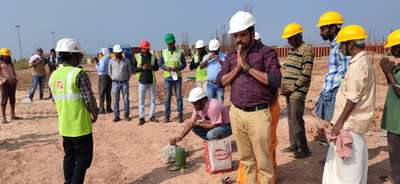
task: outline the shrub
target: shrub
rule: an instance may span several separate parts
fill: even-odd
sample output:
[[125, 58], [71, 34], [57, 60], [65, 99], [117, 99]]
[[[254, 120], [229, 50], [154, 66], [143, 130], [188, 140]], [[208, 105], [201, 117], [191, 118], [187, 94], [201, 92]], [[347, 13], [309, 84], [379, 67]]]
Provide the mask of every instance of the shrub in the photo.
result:
[[14, 65], [15, 69], [18, 70], [28, 69], [29, 67], [28, 59], [22, 59], [18, 60], [14, 60], [13, 64], [14, 62]]

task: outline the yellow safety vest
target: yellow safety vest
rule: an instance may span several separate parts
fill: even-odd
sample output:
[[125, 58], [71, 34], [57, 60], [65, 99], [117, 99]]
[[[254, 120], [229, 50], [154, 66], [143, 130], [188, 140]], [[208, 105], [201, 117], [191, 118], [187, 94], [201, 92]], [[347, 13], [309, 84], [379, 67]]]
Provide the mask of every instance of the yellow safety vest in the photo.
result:
[[[199, 81], [206, 81], [207, 79], [207, 69], [206, 67], [202, 69], [200, 68], [200, 64], [196, 69], [196, 80]], [[194, 60], [194, 61], [196, 64], [202, 62], [199, 59], [199, 58], [198, 54], [196, 54], [193, 56]]]
[[[137, 62], [137, 67], [141, 67], [142, 63], [142, 58], [140, 53], [136, 54], [135, 53], [135, 58]], [[151, 65], [154, 66], [155, 64], [155, 59], [154, 55], [151, 55]], [[153, 83], [156, 83], [156, 78], [155, 73], [156, 72], [152, 71], [153, 79]], [[141, 73], [142, 72], [137, 72], [136, 75], [136, 77], [139, 81]]]
[[[167, 49], [163, 49], [165, 50], [162, 50], [162, 56], [164, 60], [164, 66], [168, 67], [172, 67], [177, 68], [181, 66], [181, 61], [182, 51], [179, 49], [177, 49], [171, 53], [172, 52]], [[172, 77], [171, 76], [171, 72], [167, 71], [164, 71], [163, 74], [164, 78]], [[178, 77], [182, 77], [181, 71], [176, 71], [178, 76]]]
[[91, 115], [85, 104], [82, 96], [79, 89], [76, 85], [77, 78], [79, 73], [84, 70], [76, 67], [60, 65], [51, 75], [49, 81], [49, 85], [55, 102], [58, 115], [59, 132], [61, 136], [72, 137], [77, 137], [81, 136], [86, 135], [92, 132], [92, 128]]

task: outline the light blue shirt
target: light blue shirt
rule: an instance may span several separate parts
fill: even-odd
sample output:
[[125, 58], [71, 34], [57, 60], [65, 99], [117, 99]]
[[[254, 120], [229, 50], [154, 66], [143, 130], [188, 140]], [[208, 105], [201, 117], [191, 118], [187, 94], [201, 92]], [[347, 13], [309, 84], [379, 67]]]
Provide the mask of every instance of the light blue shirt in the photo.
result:
[[[222, 67], [219, 62], [216, 59], [212, 59], [208, 61], [207, 66], [207, 80], [210, 81], [215, 81], [217, 80], [217, 76], [221, 70], [221, 66]], [[223, 61], [225, 61], [225, 54], [223, 52], [219, 52], [218, 57]], [[204, 58], [208, 58], [211, 53], [210, 53], [205, 56], [204, 57]]]
[[110, 57], [108, 56], [106, 56], [101, 59], [100, 60], [97, 68], [98, 70], [98, 75], [108, 75], [108, 66], [110, 59]]
[[327, 93], [331, 92], [336, 88], [340, 86], [341, 81], [344, 77], [347, 71], [349, 61], [349, 57], [344, 56], [341, 52], [339, 48], [341, 44], [337, 42], [335, 37], [330, 46], [331, 48], [328, 61], [328, 71], [326, 75], [325, 76], [324, 84], [322, 90], [322, 91]]

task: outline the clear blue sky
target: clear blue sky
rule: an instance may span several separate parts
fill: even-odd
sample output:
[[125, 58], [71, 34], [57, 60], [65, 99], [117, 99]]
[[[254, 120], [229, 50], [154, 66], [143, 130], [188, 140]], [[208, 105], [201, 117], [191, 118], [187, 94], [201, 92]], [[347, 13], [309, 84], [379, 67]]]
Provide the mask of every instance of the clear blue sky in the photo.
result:
[[370, 31], [370, 38], [381, 39], [392, 30], [400, 27], [399, 0], [277, 0], [273, 1], [269, 0], [236, 1], [232, 0], [147, 0], [140, 1], [132, 0], [10, 0], [1, 2], [1, 7], [0, 47], [8, 47], [12, 49], [14, 58], [19, 57], [18, 40], [15, 24], [21, 25], [21, 35], [23, 55], [26, 57], [34, 52], [34, 48], [41, 47], [48, 51], [53, 45], [52, 32], [55, 32], [56, 40], [65, 37], [70, 37], [78, 39], [85, 50], [89, 53], [94, 53], [102, 46], [116, 44], [124, 44], [137, 45], [143, 39], [148, 39], [152, 44], [153, 48], [159, 49], [164, 48], [163, 35], [168, 32], [174, 33], [180, 43], [180, 33], [189, 33], [189, 42], [193, 43], [198, 39], [202, 39], [208, 42], [212, 34], [224, 24], [228, 30], [230, 17], [237, 11], [243, 9], [247, 6], [251, 6], [256, 20], [256, 30], [262, 34], [263, 41], [270, 45], [284, 44], [287, 42], [280, 38], [281, 31], [286, 24], [292, 22], [297, 22], [303, 25], [305, 30], [304, 39], [314, 43], [322, 43], [318, 30], [315, 26], [320, 15], [325, 11], [332, 10], [341, 12], [345, 19], [345, 24], [360, 24]]

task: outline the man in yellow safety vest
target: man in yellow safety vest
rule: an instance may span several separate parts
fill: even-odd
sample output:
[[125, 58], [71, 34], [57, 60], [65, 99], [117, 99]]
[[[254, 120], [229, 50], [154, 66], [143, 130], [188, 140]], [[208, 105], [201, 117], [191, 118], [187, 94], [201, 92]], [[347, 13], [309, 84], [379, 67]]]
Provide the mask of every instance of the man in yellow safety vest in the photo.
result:
[[62, 63], [52, 74], [49, 80], [49, 84], [57, 110], [58, 116], [59, 133], [63, 138], [63, 146], [65, 155], [63, 163], [65, 183], [83, 183], [86, 171], [90, 166], [92, 161], [93, 151], [92, 125], [97, 119], [98, 115], [98, 111], [96, 102], [88, 75], [82, 69], [77, 67], [83, 56], [83, 52], [78, 42], [75, 39], [65, 38], [58, 41], [56, 49], [60, 57]]
[[202, 88], [206, 91], [207, 89], [207, 69], [205, 68], [201, 69], [200, 66], [201, 61], [205, 58], [203, 57], [208, 54], [205, 43], [203, 40], [198, 40], [195, 45], [197, 52], [193, 55], [192, 60], [189, 67], [190, 67], [190, 70], [195, 70], [196, 72], [196, 83], [197, 87], [201, 87]]
[[175, 36], [171, 33], [165, 34], [165, 41], [169, 48], [162, 50], [159, 66], [164, 70], [163, 74], [164, 80], [165, 108], [164, 123], [168, 123], [170, 121], [171, 107], [171, 100], [172, 88], [174, 88], [177, 102], [178, 118], [179, 123], [184, 123], [183, 112], [182, 85], [182, 71], [186, 66], [186, 61], [183, 53], [181, 49], [175, 47]]
[[155, 107], [156, 85], [156, 78], [155, 71], [159, 71], [159, 67], [155, 57], [150, 51], [151, 46], [149, 42], [145, 40], [141, 42], [141, 53], [135, 54], [133, 61], [133, 71], [136, 75], [139, 82], [138, 84], [139, 106], [139, 125], [143, 125], [145, 122], [145, 101], [146, 91], [149, 91], [150, 95], [150, 121], [155, 122], [160, 122], [155, 116]]

